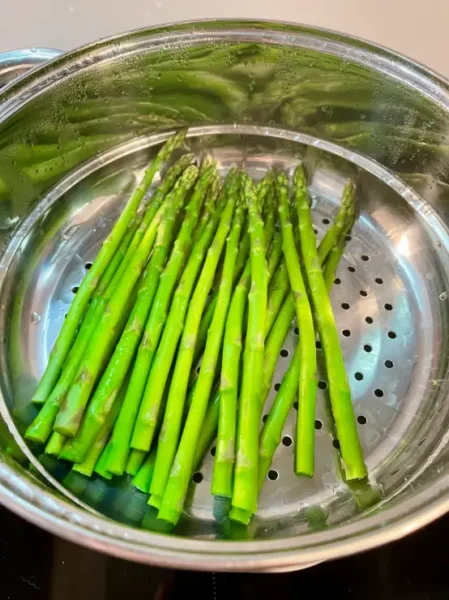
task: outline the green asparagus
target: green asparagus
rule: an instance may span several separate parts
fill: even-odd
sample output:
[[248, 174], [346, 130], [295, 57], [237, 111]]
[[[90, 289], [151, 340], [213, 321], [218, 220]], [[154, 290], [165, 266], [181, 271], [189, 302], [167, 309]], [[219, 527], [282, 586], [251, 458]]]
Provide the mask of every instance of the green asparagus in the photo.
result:
[[331, 250], [337, 243], [341, 235], [342, 230], [346, 227], [347, 214], [348, 208], [354, 207], [354, 187], [350, 179], [348, 181], [344, 190], [339, 210], [336, 216], [333, 224], [328, 230], [322, 240], [318, 249], [318, 256], [320, 263], [322, 263]]
[[[111, 446], [108, 461], [108, 468], [114, 473], [118, 475], [122, 474], [126, 463], [133, 429], [146, 381], [146, 375], [149, 371], [166, 317], [173, 290], [190, 251], [192, 234], [198, 214], [215, 171], [213, 168], [208, 168], [200, 176], [191, 199], [186, 209], [186, 214], [167, 265], [160, 277], [160, 284], [157, 291], [152, 309], [149, 315], [133, 369], [130, 383], [126, 397], [111, 439]], [[216, 199], [214, 193], [209, 200], [209, 206], [204, 210], [209, 217]]]
[[146, 170], [143, 179], [133, 194], [129, 201], [102, 247], [92, 267], [88, 272], [81, 285], [72, 303], [57, 340], [51, 352], [48, 364], [36, 390], [32, 398], [32, 403], [43, 404], [51, 392], [59, 377], [64, 362], [70, 350], [81, 320], [91, 297], [101, 277], [111, 260], [136, 213], [139, 206], [156, 173], [160, 169], [161, 165], [183, 141], [185, 137], [185, 131], [180, 131], [169, 139]]
[[[226, 378], [222, 381], [223, 389], [215, 394], [211, 407], [213, 414], [218, 420], [220, 414], [226, 432], [219, 436], [216, 451], [215, 468], [220, 472], [213, 483], [213, 494], [231, 497], [232, 493], [232, 479], [235, 457], [235, 445], [237, 416], [236, 414], [242, 342], [244, 327], [244, 320], [248, 294], [251, 281], [251, 264], [249, 260], [234, 291], [229, 309], [224, 336], [225, 340], [222, 367], [222, 372], [226, 373]], [[266, 220], [264, 230], [264, 241], [266, 247], [271, 247], [275, 231], [274, 195], [263, 193], [264, 188], [260, 183], [258, 189], [259, 201], [266, 200]], [[211, 424], [210, 416], [206, 414], [205, 427], [199, 439], [199, 446], [203, 445]], [[272, 183], [272, 177], [270, 173], [270, 178], [264, 178], [265, 184]], [[273, 269], [276, 261], [272, 260], [271, 264]], [[223, 394], [225, 399], [222, 406], [221, 399]], [[220, 402], [220, 409], [218, 409], [218, 398]], [[234, 439], [234, 446], [230, 441]]]
[[283, 241], [283, 250], [296, 311], [297, 322], [301, 333], [299, 340], [301, 366], [299, 380], [298, 414], [295, 459], [295, 469], [297, 474], [305, 475], [312, 477], [314, 473], [315, 408], [316, 404], [317, 381], [316, 372], [317, 366], [315, 344], [315, 331], [312, 312], [301, 270], [300, 260], [297, 253], [290, 215], [290, 209], [288, 197], [288, 179], [284, 173], [280, 173], [277, 178], [277, 185], [279, 204], [279, 211]]
[[52, 456], [59, 457], [59, 455], [62, 450], [65, 443], [66, 439], [65, 437], [55, 432], [53, 432], [45, 448], [45, 454], [48, 454]]
[[328, 381], [330, 399], [337, 430], [343, 460], [346, 480], [363, 479], [367, 474], [357, 430], [357, 426], [352, 404], [350, 390], [346, 375], [343, 357], [331, 304], [325, 285], [322, 271], [320, 267], [311, 217], [304, 170], [301, 165], [295, 169], [294, 178], [294, 190], [296, 207], [298, 216], [301, 250], [311, 298], [318, 330], [323, 349]]
[[[71, 455], [68, 448], [64, 450], [62, 457], [79, 462], [83, 460], [106, 418], [112, 404], [115, 391], [121, 387], [137, 348], [158, 286], [160, 274], [171, 246], [178, 212], [182, 207], [186, 196], [194, 182], [197, 174], [197, 168], [192, 166], [186, 169], [176, 183], [168, 199], [168, 205], [158, 231], [154, 249], [138, 292], [137, 300], [130, 315], [126, 326], [119, 340], [89, 404], [80, 430], [70, 447]], [[111, 440], [108, 457], [111, 453], [113, 444]]]
[[[117, 325], [122, 316], [127, 300], [139, 278], [154, 244], [158, 229], [165, 216], [169, 203], [164, 202], [159, 209], [146, 232], [138, 249], [109, 301], [99, 322], [96, 326], [88, 345], [85, 354], [76, 374], [75, 379], [62, 405], [55, 422], [54, 429], [59, 433], [73, 437], [78, 431], [87, 402], [101, 372], [104, 360], [110, 351], [117, 333]], [[189, 188], [197, 176], [198, 170], [192, 165], [186, 169], [181, 177]]]
[[[259, 490], [263, 484], [275, 452], [280, 443], [284, 426], [290, 410], [297, 395], [298, 384], [301, 370], [301, 348], [298, 344], [288, 369], [284, 376], [279, 390], [262, 429], [259, 440]], [[329, 292], [334, 282], [335, 272], [344, 249], [345, 241], [345, 236], [352, 226], [352, 218], [348, 219], [336, 245], [330, 252], [323, 271], [327, 291]]]
[[[127, 249], [136, 232], [136, 226], [129, 229], [110, 264], [105, 271], [95, 292], [77, 335], [74, 345], [68, 356], [63, 368], [60, 378], [36, 418], [28, 428], [25, 435], [26, 439], [39, 443], [45, 443], [52, 432], [53, 425], [61, 405], [72, 383], [93, 329], [92, 325], [100, 318], [105, 304], [115, 288], [117, 282], [115, 274], [126, 254]], [[60, 436], [59, 441], [63, 437], [55, 432], [54, 436]]]
[[[213, 214], [206, 227], [194, 246], [173, 298], [171, 307], [160, 342], [154, 357], [132, 436], [131, 447], [148, 451], [151, 445], [159, 415], [160, 405], [168, 376], [176, 350], [177, 345], [182, 333], [191, 295], [205, 255], [220, 220], [219, 212]], [[231, 181], [237, 177], [234, 171], [231, 175]]]
[[[130, 475], [135, 476], [144, 462], [147, 453], [134, 449], [129, 452], [125, 470], [126, 473]], [[112, 444], [110, 444], [108, 456], [108, 469], [109, 471], [110, 458], [109, 456], [112, 450]]]
[[135, 476], [132, 481], [133, 486], [143, 492], [148, 494], [150, 488], [151, 482], [153, 475], [156, 456], [156, 452], [155, 450], [148, 454], [145, 460], [139, 470]]
[[251, 242], [250, 260], [251, 264], [251, 287], [248, 297], [248, 322], [243, 361], [242, 386], [240, 397], [238, 420], [237, 451], [232, 498], [232, 506], [255, 512], [257, 505], [257, 471], [258, 437], [260, 410], [260, 383], [263, 373], [264, 339], [267, 299], [268, 277], [264, 229], [259, 203], [251, 181], [247, 178], [245, 184], [245, 192], [248, 204]]
[[124, 398], [126, 382], [121, 388], [114, 401], [106, 419], [102, 425], [99, 431], [83, 461], [75, 464], [72, 468], [72, 470], [80, 473], [90, 478], [100, 457], [108, 442], [112, 428], [117, 417]]
[[[234, 271], [244, 214], [243, 208], [239, 203], [232, 218], [237, 199], [232, 194], [225, 209], [216, 235], [210, 249], [189, 310], [168, 400], [164, 422], [159, 436], [156, 462], [150, 489], [150, 493], [163, 498], [158, 517], [176, 524], [181, 513], [193, 469], [194, 454], [212, 387], [221, 346], [225, 323], [231, 296]], [[181, 400], [187, 390], [188, 376], [192, 363], [196, 337], [204, 305], [213, 280], [213, 276], [232, 222], [232, 226], [227, 243], [216, 308], [209, 331], [197, 383], [182, 435], [177, 450], [183, 407]]]

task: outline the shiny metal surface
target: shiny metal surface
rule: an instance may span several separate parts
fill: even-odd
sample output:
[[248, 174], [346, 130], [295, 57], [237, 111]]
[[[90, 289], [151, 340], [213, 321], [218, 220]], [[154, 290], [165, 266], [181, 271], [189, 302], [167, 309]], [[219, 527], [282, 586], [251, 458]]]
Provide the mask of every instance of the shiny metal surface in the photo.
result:
[[[351, 235], [332, 295], [372, 485], [348, 489], [338, 478], [332, 427], [326, 407], [325, 377], [319, 395], [317, 419], [317, 474], [312, 481], [293, 476], [291, 439], [295, 414], [291, 415], [260, 499], [260, 510], [247, 533], [221, 527], [209, 491], [212, 455], [204, 461], [201, 482], [193, 485], [185, 515], [175, 531], [166, 535], [148, 510], [145, 497], [123, 482], [84, 481], [70, 476], [66, 468], [31, 448], [49, 475], [83, 504], [78, 508], [50, 490], [43, 492], [9, 452], [0, 468], [1, 500], [28, 518], [71, 539], [128, 558], [181, 567], [229, 570], [287, 570], [377, 545], [404, 534], [444, 512], [449, 505], [447, 448], [448, 288], [447, 129], [449, 101], [445, 82], [420, 67], [367, 44], [327, 33], [281, 24], [215, 22], [178, 25], [106, 41], [67, 56], [9, 88], [0, 107], [0, 129], [7, 139], [0, 151], [0, 192], [4, 228], [20, 222], [6, 248], [0, 264], [2, 415], [14, 420], [18, 434], [32, 417], [27, 403], [77, 286], [153, 149], [164, 139], [158, 131], [187, 122], [194, 151], [212, 150], [223, 172], [234, 162], [243, 163], [256, 179], [273, 163], [289, 170], [302, 159], [310, 172], [317, 236], [323, 236], [348, 174], [357, 182], [360, 216]], [[279, 383], [289, 359], [281, 355], [273, 384]], [[297, 335], [294, 322], [284, 350], [291, 354]]]
[[0, 87], [4, 86], [31, 69], [55, 58], [61, 54], [61, 50], [42, 48], [34, 48], [30, 49], [20, 49], [0, 54]]

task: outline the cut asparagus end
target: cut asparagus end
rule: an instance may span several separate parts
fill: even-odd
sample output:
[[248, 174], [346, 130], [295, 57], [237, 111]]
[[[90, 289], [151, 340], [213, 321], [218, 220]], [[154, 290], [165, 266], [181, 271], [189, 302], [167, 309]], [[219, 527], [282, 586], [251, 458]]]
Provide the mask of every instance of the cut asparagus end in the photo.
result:
[[248, 525], [252, 517], [252, 513], [244, 509], [239, 508], [235, 507], [232, 507], [229, 517], [232, 521], [240, 523], [244, 525]]

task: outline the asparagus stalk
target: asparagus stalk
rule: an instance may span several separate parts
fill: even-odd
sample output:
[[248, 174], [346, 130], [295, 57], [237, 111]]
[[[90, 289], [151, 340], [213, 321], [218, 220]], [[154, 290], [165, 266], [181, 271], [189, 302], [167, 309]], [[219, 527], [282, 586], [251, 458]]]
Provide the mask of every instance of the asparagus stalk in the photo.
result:
[[[209, 186], [202, 184], [198, 181], [198, 185], [201, 185], [201, 189], [198, 189], [196, 193], [200, 195], [205, 195], [205, 200], [200, 218], [195, 227], [189, 243], [189, 248], [185, 258], [187, 259], [190, 250], [196, 243], [203, 232], [207, 224], [214, 209], [219, 193], [221, 185], [220, 174], [216, 171], [209, 185]], [[186, 265], [183, 262], [183, 267]]]
[[[266, 337], [262, 388], [261, 399], [261, 407], [262, 409], [270, 391], [273, 377], [279, 355], [286, 337], [291, 327], [293, 319], [295, 315], [295, 303], [291, 294], [289, 294], [282, 304], [270, 332]], [[315, 339], [312, 346], [315, 347]]]
[[124, 384], [117, 395], [108, 414], [87, 454], [82, 462], [76, 463], [72, 468], [73, 471], [80, 473], [88, 477], [91, 477], [97, 463], [108, 442], [112, 428], [117, 417], [124, 398], [126, 384]]
[[[143, 269], [154, 244], [158, 229], [170, 204], [165, 201], [156, 214], [129, 265], [127, 272], [123, 275], [107, 305], [104, 312], [93, 333], [72, 385], [62, 405], [55, 422], [54, 429], [58, 432], [68, 436], [74, 436], [78, 430], [87, 403], [93, 388], [98, 380], [104, 360], [110, 351], [116, 335], [116, 330], [127, 301]], [[198, 171], [196, 167], [192, 165], [185, 170], [182, 176], [183, 184], [189, 187], [196, 178]]]
[[[259, 438], [259, 491], [262, 486], [271, 463], [276, 449], [279, 445], [285, 423], [292, 405], [297, 395], [301, 369], [301, 362], [300, 345], [296, 349], [289, 368], [284, 377], [280, 388]], [[292, 295], [290, 293], [285, 300], [268, 337], [265, 350], [263, 395], [264, 400], [269, 392], [278, 356], [296, 310]], [[352, 226], [354, 218], [354, 207], [353, 202], [346, 207], [346, 226], [340, 236], [338, 244], [330, 251], [329, 256], [322, 254], [323, 261], [327, 259], [323, 274], [329, 292], [334, 281], [335, 272], [344, 249], [345, 235]], [[216, 408], [212, 403], [204, 429], [204, 436], [209, 435], [198, 445], [198, 456], [203, 456], [208, 447], [207, 440], [213, 438], [213, 424]], [[231, 518], [246, 525], [251, 519], [251, 512], [242, 510], [238, 511], [231, 510]]]
[[[210, 301], [202, 317], [199, 331], [195, 356], [195, 360], [197, 360], [204, 348], [208, 330], [212, 321], [219, 292], [215, 292]], [[245, 234], [240, 243], [239, 250], [234, 271], [234, 278], [233, 287], [236, 285], [246, 265], [250, 249], [250, 239], [249, 234]], [[270, 170], [259, 183], [256, 189], [261, 205], [265, 202], [272, 210], [273, 204], [273, 198], [272, 194], [273, 186], [273, 178]], [[271, 260], [271, 267], [273, 274], [277, 266], [277, 259], [274, 254]], [[274, 213], [271, 209], [271, 215], [273, 219], [273, 223], [267, 222], [266, 228], [274, 227]], [[272, 199], [266, 202], [267, 196]]]
[[367, 474], [357, 430], [356, 421], [352, 405], [350, 389], [348, 383], [337, 330], [330, 300], [325, 285], [322, 271], [320, 267], [311, 217], [304, 170], [302, 166], [298, 166], [294, 174], [294, 187], [296, 208], [298, 215], [301, 250], [302, 254], [317, 325], [323, 349], [328, 381], [330, 399], [337, 430], [346, 478], [348, 480], [363, 479]]
[[[195, 355], [195, 360], [198, 359], [204, 348], [208, 330], [212, 321], [213, 316], [217, 300], [218, 290], [213, 295], [202, 317], [200, 327]], [[240, 242], [239, 250], [234, 271], [234, 287], [238, 281], [243, 271], [246, 266], [250, 248], [250, 238], [247, 232]], [[273, 180], [271, 172], [267, 172], [264, 178], [257, 184], [256, 191], [262, 204], [266, 203], [272, 207], [273, 201], [267, 203], [267, 197], [272, 196]], [[276, 268], [275, 259], [273, 256], [273, 267]], [[272, 224], [274, 228], [274, 220]], [[274, 213], [272, 215], [274, 219]]]
[[45, 454], [53, 456], [58, 457], [65, 443], [66, 438], [63, 436], [55, 432], [53, 432], [46, 446], [45, 450]]
[[142, 199], [151, 184], [155, 174], [160, 168], [162, 164], [183, 141], [185, 137], [185, 131], [181, 131], [170, 138], [159, 152], [147, 169], [141, 182], [130, 199], [103, 245], [92, 267], [83, 280], [71, 306], [55, 344], [51, 352], [48, 364], [32, 398], [32, 403], [43, 404], [51, 392], [59, 377], [64, 362], [70, 350], [81, 320], [94, 290], [117, 249], [131, 222], [135, 216]]
[[138, 472], [135, 476], [132, 481], [133, 486], [148, 495], [153, 475], [156, 456], [156, 450], [154, 450], [148, 454], [145, 460], [140, 468]]
[[301, 368], [299, 378], [299, 385], [297, 431], [295, 459], [295, 473], [312, 477], [314, 472], [314, 453], [315, 415], [317, 384], [316, 372], [317, 366], [315, 344], [315, 331], [312, 312], [301, 270], [300, 261], [297, 253], [290, 215], [290, 211], [288, 195], [288, 179], [284, 173], [280, 173], [277, 178], [277, 186], [279, 202], [279, 212], [281, 224], [283, 241], [283, 251], [294, 301], [298, 326], [301, 333], [299, 341]]
[[[281, 385], [261, 432], [259, 440], [259, 490], [263, 484], [275, 452], [281, 441], [282, 433], [290, 410], [297, 395], [298, 383], [300, 379], [301, 363], [301, 348], [298, 344], [289, 367], [283, 378]], [[330, 252], [323, 271], [327, 292], [329, 293], [335, 278], [335, 272], [344, 250], [346, 233], [351, 228], [353, 219], [350, 217], [338, 240], [337, 244]]]
[[349, 206], [347, 213], [347, 225], [343, 230], [337, 243], [330, 251], [326, 261], [323, 273], [326, 288], [329, 292], [335, 279], [335, 273], [344, 251], [345, 245], [345, 237], [352, 227], [354, 220], [354, 210]]
[[232, 499], [232, 506], [255, 512], [257, 507], [257, 471], [258, 437], [260, 410], [260, 383], [263, 373], [264, 339], [267, 299], [268, 277], [264, 228], [259, 203], [252, 186], [252, 182], [248, 178], [245, 183], [245, 192], [248, 204], [251, 244], [250, 260], [251, 268], [251, 287], [248, 299], [248, 322], [243, 361], [243, 372], [238, 421], [237, 452]]
[[[193, 469], [196, 444], [199, 436], [213, 383], [222, 341], [225, 323], [232, 291], [234, 272], [244, 213], [243, 207], [239, 203], [232, 218], [235, 205], [235, 198], [231, 196], [225, 209], [213, 243], [210, 249], [196, 290], [191, 302], [168, 400], [164, 421], [159, 437], [156, 462], [150, 489], [151, 494], [163, 498], [159, 514], [160, 518], [176, 523], [181, 513]], [[194, 344], [205, 302], [212, 283], [215, 270], [231, 225], [232, 219], [232, 225], [226, 247], [222, 275], [219, 287], [217, 304], [209, 331], [199, 375], [182, 435], [178, 446], [178, 442], [184, 406], [180, 399], [186, 395], [189, 373], [193, 359]]]
[[[124, 380], [140, 340], [159, 282], [160, 274], [171, 246], [178, 212], [182, 207], [186, 196], [195, 181], [197, 170], [195, 166], [190, 166], [184, 172], [176, 183], [167, 201], [168, 205], [158, 231], [154, 249], [138, 292], [137, 300], [130, 315], [126, 326], [103, 374], [87, 409], [85, 416], [78, 434], [71, 444], [65, 448], [61, 456], [69, 460], [79, 461], [83, 460], [106, 418], [116, 391], [120, 388]], [[112, 446], [111, 440], [108, 456], [111, 454]]]
[[287, 268], [285, 261], [282, 261], [271, 281], [269, 286], [267, 310], [265, 331], [266, 335], [270, 332], [274, 322], [282, 304], [290, 290], [290, 287]]
[[109, 450], [109, 446], [107, 443], [101, 454], [94, 468], [94, 472], [99, 475], [104, 479], [111, 480], [113, 476], [107, 469], [107, 459]]
[[[195, 363], [199, 358], [204, 349], [207, 337], [207, 334], [213, 318], [218, 298], [218, 290], [212, 297], [203, 314], [200, 325], [197, 340], [194, 361]], [[240, 243], [234, 271], [233, 287], [236, 285], [246, 265], [247, 259], [249, 255], [249, 246], [250, 242], [249, 235], [245, 234]]]
[[130, 263], [136, 252], [148, 228], [155, 217], [162, 203], [164, 202], [167, 195], [172, 189], [178, 179], [184, 171], [192, 162], [193, 158], [193, 154], [186, 154], [176, 161], [176, 163], [168, 169], [160, 185], [156, 190], [151, 199], [151, 203], [146, 210], [143, 219], [140, 224], [128, 247], [125, 255], [114, 275], [115, 284], [114, 289], [128, 268]]
[[[154, 357], [135, 425], [131, 442], [131, 447], [148, 451], [152, 442], [167, 378], [171, 367], [178, 342], [182, 332], [191, 295], [206, 252], [215, 233], [219, 220], [219, 210], [212, 216], [203, 232], [194, 246], [173, 298], [171, 307], [160, 342]], [[237, 177], [234, 171], [231, 175], [231, 181]]]
[[[273, 377], [279, 354], [282, 348], [283, 343], [287, 335], [296, 311], [295, 304], [292, 294], [288, 294], [285, 298], [280, 309], [277, 309], [275, 316], [274, 324], [272, 328], [266, 327], [270, 332], [266, 340], [265, 354], [264, 359], [264, 377], [262, 397], [262, 404], [264, 404], [270, 390]], [[330, 251], [329, 255], [322, 254], [322, 262], [327, 259], [326, 264], [331, 260], [336, 269], [344, 248], [344, 235], [341, 235], [341, 242]], [[354, 206], [352, 202], [346, 207], [345, 212], [347, 224], [344, 233], [352, 226], [354, 214]], [[274, 307], [277, 303], [273, 301], [279, 290], [270, 286], [267, 313], [270, 306]], [[289, 287], [288, 275], [286, 272], [286, 280]], [[321, 248], [321, 243], [318, 248], [318, 253]]]
[[267, 258], [267, 267], [269, 279], [269, 284], [276, 273], [282, 258], [282, 237], [280, 234], [276, 233], [273, 240], [271, 245], [269, 251]]
[[[115, 288], [117, 281], [114, 275], [119, 267], [120, 262], [124, 259], [128, 247], [136, 231], [138, 224], [134, 225], [124, 237], [116, 253], [105, 271], [95, 292], [77, 335], [74, 345], [68, 356], [58, 381], [39, 413], [28, 428], [25, 434], [26, 439], [39, 443], [45, 443], [52, 432], [52, 428], [60, 407], [72, 383], [92, 332], [92, 326], [101, 316], [105, 303]], [[63, 435], [53, 432], [53, 437], [61, 442]], [[54, 452], [57, 448], [52, 445]]]
[[[221, 395], [218, 390], [213, 396], [208, 408], [203, 424], [201, 435], [198, 441], [194, 462], [196, 466], [199, 466], [203, 460], [210, 445], [217, 434], [221, 401]], [[230, 488], [229, 497], [232, 491], [232, 470], [231, 468]], [[235, 450], [233, 456], [229, 459], [232, 464], [234, 463], [235, 455]], [[228, 319], [229, 320], [231, 314], [232, 300], [231, 303]], [[215, 462], [217, 458], [217, 448], [216, 450]]]
[[[83, 324], [89, 312], [99, 304], [102, 298], [110, 294], [117, 284], [120, 278], [119, 271], [121, 265], [127, 256], [129, 248], [134, 240], [143, 220], [144, 214], [140, 212], [129, 228], [112, 259], [105, 270], [96, 289], [93, 294], [91, 302], [82, 323]], [[145, 210], [145, 216], [150, 210], [150, 206]], [[151, 203], [151, 210], [153, 210], [153, 200]]]
[[[232, 497], [232, 477], [235, 453], [235, 442], [237, 422], [237, 407], [238, 383], [242, 342], [242, 325], [244, 317], [245, 302], [238, 302], [230, 309], [225, 328], [222, 365], [220, 380], [220, 392], [219, 435], [218, 435], [211, 490], [213, 495]], [[238, 283], [244, 289], [248, 289], [250, 277]], [[233, 302], [238, 296], [234, 295]]]
[[[160, 283], [155, 298], [154, 303], [146, 324], [144, 334], [137, 355], [126, 397], [111, 439], [108, 467], [112, 472], [118, 475], [122, 474], [127, 460], [132, 432], [150, 367], [167, 315], [168, 309], [174, 288], [190, 251], [192, 234], [199, 210], [215, 172], [213, 169], [206, 169], [200, 176], [191, 199], [186, 209], [186, 214], [167, 265], [160, 277]], [[215, 193], [211, 195], [204, 212], [210, 216], [215, 200], [216, 188]]]
[[[222, 371], [226, 376], [222, 378], [219, 391], [215, 395], [205, 420], [203, 431], [198, 442], [200, 447], [204, 445], [208, 446], [210, 442], [210, 433], [215, 434], [218, 419], [220, 415], [222, 425], [222, 429], [218, 436], [214, 468], [219, 473], [214, 478], [212, 484], [212, 494], [232, 497], [232, 476], [235, 458], [235, 445], [237, 414], [237, 400], [239, 383], [240, 363], [245, 313], [251, 280], [251, 263], [247, 262], [245, 269], [234, 291], [230, 306], [224, 334], [225, 339], [222, 366]], [[263, 194], [263, 188], [259, 187], [259, 199], [266, 198], [267, 202], [266, 219], [264, 231], [265, 244], [268, 248], [272, 242], [275, 230], [274, 206], [274, 196], [270, 194], [268, 196]], [[271, 264], [273, 269], [276, 262], [272, 260]], [[224, 404], [220, 402], [224, 395]]]
[[346, 227], [347, 219], [347, 214], [348, 208], [354, 207], [354, 195], [355, 191], [352, 181], [348, 180], [343, 192], [343, 196], [341, 201], [339, 210], [336, 216], [333, 224], [328, 230], [322, 240], [318, 249], [318, 256], [320, 263], [323, 263], [325, 258], [340, 239], [342, 230]]
[[[269, 290], [267, 313], [273, 306], [272, 327], [266, 327], [266, 340], [264, 362], [264, 374], [261, 401], [263, 405], [271, 387], [272, 379], [280, 350], [287, 334], [291, 326], [291, 322], [295, 314], [295, 306], [291, 294], [287, 295], [289, 284], [285, 261], [278, 269], [271, 283]], [[202, 432], [197, 447], [195, 465], [199, 465], [203, 459], [216, 434], [219, 417], [219, 413], [221, 402], [221, 393], [216, 393], [211, 402], [203, 425]], [[344, 248], [344, 236], [352, 225], [354, 217], [354, 207], [349, 205], [347, 209], [347, 227], [342, 234], [339, 244], [330, 253], [325, 265], [333, 264], [335, 270]], [[278, 291], [277, 282], [277, 274], [283, 269], [282, 279], [285, 283], [285, 290], [282, 294], [283, 302], [274, 298]], [[331, 270], [326, 268], [324, 272], [326, 277], [332, 277]], [[217, 446], [215, 461], [219, 460], [220, 454]], [[232, 311], [232, 302], [228, 319], [230, 323]], [[228, 490], [232, 488], [232, 481], [230, 481]], [[233, 370], [234, 376], [237, 371]], [[333, 283], [333, 279], [329, 283]]]
[[[143, 463], [147, 454], [145, 452], [137, 450], [131, 450], [128, 455], [128, 459], [126, 465], [126, 473], [133, 476], [133, 477], [137, 474]], [[108, 458], [108, 468], [109, 470], [110, 458], [110, 454], [112, 450], [112, 444], [110, 447]]]

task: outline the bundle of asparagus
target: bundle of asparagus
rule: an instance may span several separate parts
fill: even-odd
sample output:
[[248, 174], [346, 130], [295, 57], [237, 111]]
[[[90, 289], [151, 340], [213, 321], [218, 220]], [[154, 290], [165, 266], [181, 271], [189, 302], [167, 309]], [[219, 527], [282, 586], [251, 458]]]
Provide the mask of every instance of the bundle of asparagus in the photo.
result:
[[[231, 168], [222, 184], [214, 161], [207, 155], [198, 167], [192, 154], [184, 154], [168, 169], [144, 210], [138, 210], [158, 170], [184, 142], [185, 131], [173, 135], [152, 161], [79, 288], [31, 403], [42, 407], [26, 432], [27, 440], [46, 445], [45, 452], [73, 464], [73, 470], [89, 478], [94, 472], [106, 479], [131, 474], [134, 486], [149, 495], [148, 503], [157, 509], [159, 518], [176, 525], [182, 513], [190, 481], [216, 435], [217, 439], [211, 494], [232, 499], [231, 519], [247, 524], [257, 509], [257, 498], [282, 435], [282, 431], [294, 400], [298, 400], [295, 470], [299, 476], [314, 476], [314, 431], [317, 382], [315, 341], [318, 334], [324, 351], [330, 399], [340, 445], [344, 476], [348, 481], [365, 478], [366, 474], [329, 292], [355, 214], [353, 185], [347, 184], [337, 217], [317, 249], [304, 170], [298, 165], [291, 185], [286, 174], [269, 172], [256, 187], [249, 176], [238, 168]], [[271, 386], [278, 355], [295, 316], [300, 332], [298, 346], [260, 433], [260, 417]]]

